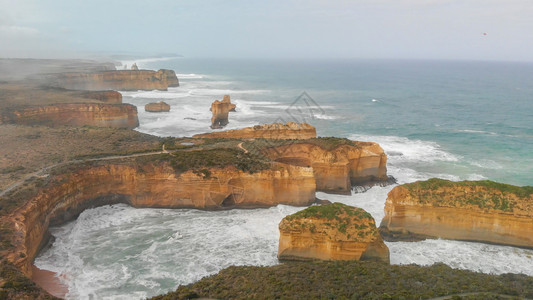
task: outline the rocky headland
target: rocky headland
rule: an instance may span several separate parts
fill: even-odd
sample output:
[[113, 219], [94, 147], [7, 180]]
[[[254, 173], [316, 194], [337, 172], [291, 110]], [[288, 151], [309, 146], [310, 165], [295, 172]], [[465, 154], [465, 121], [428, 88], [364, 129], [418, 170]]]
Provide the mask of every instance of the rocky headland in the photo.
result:
[[362, 209], [345, 205], [340, 203], [313, 206], [286, 217], [279, 223], [280, 236], [278, 254], [278, 258], [282, 260], [311, 260], [315, 259], [328, 260], [374, 260], [389, 263], [389, 251], [376, 227], [373, 217]]
[[179, 86], [178, 78], [173, 70], [162, 69], [157, 71], [149, 70], [118, 70], [84, 73], [80, 72], [76, 73], [60, 73], [48, 75], [43, 75], [41, 80], [50, 86], [75, 90], [119, 90], [123, 91], [140, 90], [166, 90], [170, 87], [175, 87]]
[[[187, 208], [209, 209], [248, 208], [266, 207], [282, 204], [302, 206], [310, 204], [315, 201], [315, 184], [311, 169], [281, 164], [271, 164], [249, 158], [232, 150], [220, 150], [202, 150], [143, 156], [115, 162], [95, 162], [90, 164], [60, 168], [52, 173], [23, 205], [8, 217], [4, 218], [4, 224], [12, 224], [17, 234], [10, 240], [14, 247], [6, 257], [26, 274], [31, 276], [31, 262], [46, 239], [48, 226], [60, 224], [73, 219], [86, 208], [116, 203], [126, 203], [135, 207]], [[21, 197], [15, 191], [7, 197]], [[195, 162], [195, 166], [184, 163], [183, 158], [190, 162]]]
[[289, 122], [285, 124], [277, 123], [260, 125], [239, 129], [230, 130], [194, 135], [193, 138], [230, 138], [253, 139], [307, 139], [316, 137], [316, 129], [312, 126], [306, 123], [299, 123]]
[[150, 112], [169, 112], [170, 110], [170, 105], [164, 102], [164, 101], [160, 101], [158, 102], [150, 103], [145, 105], [145, 111]]
[[266, 156], [275, 161], [294, 165], [312, 167], [317, 183], [317, 190], [331, 193], [350, 194], [353, 186], [362, 185], [371, 185], [377, 183], [385, 183], [389, 180], [386, 167], [387, 157], [382, 148], [377, 143], [353, 141], [347, 139], [333, 138], [318, 138], [291, 142], [280, 146], [273, 145], [264, 151]]
[[94, 126], [124, 128], [136, 128], [139, 124], [137, 113], [137, 108], [129, 104], [81, 103], [62, 103], [60, 104], [52, 104], [41, 106], [27, 106], [16, 109], [7, 110], [0, 115], [0, 123], [9, 123], [27, 125], [35, 125], [58, 126], [62, 125], [81, 126], [89, 125]]
[[533, 187], [520, 187], [488, 181], [469, 181], [455, 182], [439, 179], [430, 180], [406, 184], [396, 187], [390, 192], [386, 201], [385, 211], [386, 215], [381, 223], [381, 229], [386, 239], [399, 240], [428, 237], [482, 242], [522, 247], [533, 248]]

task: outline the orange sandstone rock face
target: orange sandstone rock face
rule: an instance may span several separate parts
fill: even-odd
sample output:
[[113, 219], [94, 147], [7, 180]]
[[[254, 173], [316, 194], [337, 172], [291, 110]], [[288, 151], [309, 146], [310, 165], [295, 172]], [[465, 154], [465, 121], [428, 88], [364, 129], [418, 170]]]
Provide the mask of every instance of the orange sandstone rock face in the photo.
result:
[[162, 101], [159, 102], [151, 103], [145, 105], [145, 111], [150, 112], [166, 112], [170, 111], [170, 105]]
[[116, 91], [85, 91], [80, 93], [80, 96], [84, 98], [97, 100], [106, 103], [118, 104], [122, 103], [122, 94]]
[[475, 241], [532, 248], [533, 244], [533, 187], [517, 187], [489, 181], [474, 181], [454, 182], [437, 179], [432, 179], [427, 181], [408, 184], [396, 187], [389, 193], [385, 208], [386, 215], [381, 223], [381, 228], [395, 239], [401, 239], [407, 236], [412, 235], [450, 239]]
[[53, 81], [49, 84], [53, 86], [69, 89], [80, 90], [126, 90], [166, 90], [170, 87], [174, 87], [179, 86], [179, 81], [174, 71], [162, 69], [158, 71], [146, 70], [122, 70], [108, 71], [89, 73], [65, 73], [55, 74], [49, 78]]
[[31, 262], [36, 255], [46, 233], [49, 225], [62, 223], [74, 218], [86, 208], [115, 203], [126, 203], [136, 207], [187, 208], [210, 209], [245, 208], [267, 207], [279, 204], [302, 206], [311, 204], [315, 199], [315, 183], [312, 172], [309, 168], [305, 168], [280, 164], [275, 164], [272, 168], [251, 174], [229, 167], [222, 169], [211, 169], [209, 178], [193, 172], [178, 173], [165, 162], [138, 164], [133, 163], [90, 166], [57, 177], [11, 216], [10, 220], [19, 234], [14, 242], [15, 250], [7, 257], [26, 274], [31, 277]]
[[352, 186], [368, 183], [375, 181], [383, 181], [388, 179], [386, 165], [387, 157], [382, 148], [377, 143], [367, 142], [353, 142], [353, 145], [341, 145], [331, 150], [325, 149], [315, 144], [302, 142], [304, 143], [293, 143], [277, 147], [273, 147], [265, 150], [265, 154], [271, 159], [276, 161], [295, 165], [312, 167], [313, 169], [317, 184], [317, 190], [334, 193], [349, 194]]
[[229, 130], [225, 131], [194, 135], [193, 138], [235, 138], [252, 139], [256, 138], [273, 139], [307, 139], [316, 137], [316, 128], [306, 123], [299, 123], [289, 122], [285, 124], [278, 123], [258, 125], [241, 129]]
[[220, 129], [226, 126], [229, 122], [229, 112], [235, 112], [236, 105], [231, 103], [229, 95], [225, 95], [222, 101], [216, 100], [212, 103], [210, 110], [212, 112], [211, 125], [211, 129]]
[[128, 104], [109, 104], [87, 103], [68, 103], [64, 104], [56, 104], [41, 106], [32, 106], [26, 107], [4, 114], [2, 117], [3, 122], [28, 125], [45, 125], [52, 126], [61, 125], [82, 126], [87, 125], [105, 127], [130, 128], [134, 128], [139, 125], [136, 106]]
[[389, 251], [378, 231], [372, 216], [360, 208], [352, 207], [340, 203], [328, 204], [330, 205], [313, 206], [283, 219], [279, 225], [280, 235], [278, 254], [278, 258], [284, 260], [309, 260], [313, 259], [330, 260], [375, 260], [389, 262]]

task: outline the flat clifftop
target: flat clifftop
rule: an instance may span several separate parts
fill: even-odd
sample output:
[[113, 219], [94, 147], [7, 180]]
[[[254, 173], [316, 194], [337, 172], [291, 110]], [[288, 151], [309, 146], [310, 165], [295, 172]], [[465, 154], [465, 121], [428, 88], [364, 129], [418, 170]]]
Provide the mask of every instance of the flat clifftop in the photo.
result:
[[255, 139], [307, 139], [316, 137], [316, 128], [306, 123], [298, 123], [290, 122], [285, 124], [279, 123], [267, 124], [244, 128], [224, 131], [201, 134], [194, 135], [193, 138], [232, 138]]
[[104, 90], [108, 89], [128, 91], [129, 90], [166, 90], [170, 87], [175, 87], [179, 86], [178, 78], [173, 70], [161, 69], [157, 71], [149, 70], [116, 70], [96, 72], [56, 73], [58, 74], [43, 75], [41, 80], [50, 86], [68, 89], [85, 90]]
[[454, 182], [446, 180], [434, 178], [426, 181], [421, 181], [407, 184], [397, 187], [390, 193], [391, 201], [407, 204], [407, 203], [440, 207], [465, 208], [481, 211], [492, 211], [517, 215], [533, 217], [533, 186], [528, 186], [520, 187], [487, 180], [479, 181], [468, 181]]
[[381, 223], [380, 229], [387, 240], [407, 240], [430, 237], [483, 242], [529, 248], [533, 248], [533, 187], [520, 187], [489, 181], [469, 181], [455, 182], [439, 179], [431, 179], [427, 181], [416, 182], [395, 187], [388, 195], [385, 205], [385, 216]]
[[[373, 217], [363, 209], [342, 204], [343, 203], [333, 203], [326, 205], [319, 205], [313, 206], [288, 216], [283, 219], [279, 225], [279, 229], [284, 231], [299, 230], [307, 230], [313, 233], [317, 233], [326, 234], [331, 241], [346, 241], [350, 240], [358, 242], [371, 242], [377, 239], [379, 236]], [[317, 228], [316, 222], [320, 222], [320, 226]]]
[[334, 203], [326, 205], [313, 206], [284, 218], [279, 225], [280, 235], [278, 258], [288, 260], [331, 259], [335, 260], [368, 259], [389, 262], [389, 252], [378, 231], [371, 215], [362, 209], [345, 205], [340, 203]]

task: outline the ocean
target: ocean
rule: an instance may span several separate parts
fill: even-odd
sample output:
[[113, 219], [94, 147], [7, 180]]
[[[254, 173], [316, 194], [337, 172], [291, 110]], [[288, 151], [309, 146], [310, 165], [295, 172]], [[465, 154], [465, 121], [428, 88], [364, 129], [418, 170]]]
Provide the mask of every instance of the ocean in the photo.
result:
[[[396, 178], [399, 184], [436, 177], [453, 180], [476, 180], [487, 179], [515, 185], [533, 185], [533, 63], [446, 61], [341, 60], [272, 60], [168, 58], [136, 61], [139, 68], [176, 70], [181, 86], [164, 91], [123, 92], [124, 102], [138, 106], [140, 125], [138, 131], [155, 135], [181, 137], [210, 131], [210, 103], [228, 93], [238, 110], [230, 114], [229, 129], [274, 122], [305, 121], [315, 126], [319, 136], [338, 136], [357, 140], [378, 142], [388, 154], [388, 173]], [[68, 299], [140, 299], [174, 290], [178, 285], [191, 283], [231, 265], [277, 265], [278, 224], [283, 217], [303, 208], [280, 205], [266, 209], [211, 212], [194, 210], [136, 209], [123, 204], [85, 210], [76, 221], [51, 229], [56, 243], [34, 260], [38, 267], [59, 273], [69, 288]], [[392, 264], [410, 264], [429, 265], [440, 261], [452, 267], [493, 274], [521, 273], [533, 276], [533, 251], [510, 247], [447, 240], [427, 240], [422, 242], [388, 242]], [[386, 186], [347, 196], [316, 193], [319, 198], [361, 207], [371, 213], [378, 225], [384, 215], [383, 209], [386, 195], [394, 186]], [[161, 100], [171, 105], [171, 112], [155, 114], [144, 112], [144, 104]]]

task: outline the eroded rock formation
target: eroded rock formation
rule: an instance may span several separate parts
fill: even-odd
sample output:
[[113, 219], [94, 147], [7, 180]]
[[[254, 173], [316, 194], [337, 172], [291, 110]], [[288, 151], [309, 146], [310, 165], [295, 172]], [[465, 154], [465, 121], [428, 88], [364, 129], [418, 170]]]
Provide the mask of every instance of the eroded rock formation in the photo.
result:
[[284, 260], [309, 260], [313, 259], [330, 260], [375, 260], [389, 262], [389, 251], [378, 231], [371, 215], [362, 209], [345, 205], [340, 203], [334, 203], [329, 205], [313, 206], [284, 218], [279, 225], [280, 235], [278, 254], [278, 258]]
[[128, 128], [134, 128], [139, 125], [136, 106], [128, 104], [110, 104], [88, 103], [64, 103], [62, 104], [54, 104], [42, 106], [28, 106], [3, 112], [0, 116], [1, 122], [28, 125], [41, 125], [54, 126], [61, 125], [82, 126], [87, 125], [105, 127]]
[[193, 138], [237, 138], [252, 139], [256, 138], [273, 139], [307, 139], [316, 137], [316, 128], [306, 123], [299, 123], [289, 122], [285, 124], [277, 123], [260, 125], [239, 129], [193, 135]]
[[150, 112], [169, 112], [170, 110], [170, 105], [162, 101], [160, 101], [158, 102], [150, 103], [145, 105], [145, 111]]
[[488, 181], [474, 181], [454, 182], [438, 179], [432, 179], [427, 181], [411, 183], [395, 187], [388, 195], [385, 208], [386, 215], [381, 223], [381, 227], [387, 239], [408, 239], [413, 236], [475, 241], [532, 248], [533, 244], [533, 187], [519, 187]]
[[51, 86], [77, 90], [166, 90], [170, 87], [174, 87], [179, 86], [178, 78], [173, 70], [162, 69], [158, 71], [146, 70], [122, 70], [108, 71], [89, 73], [62, 73], [50, 75], [45, 78]]
[[333, 193], [349, 194], [352, 186], [361, 185], [377, 182], [382, 182], [388, 180], [386, 167], [387, 157], [382, 148], [377, 143], [369, 142], [360, 142], [350, 141], [350, 144], [340, 145], [329, 150], [313, 142], [317, 143], [323, 139], [317, 139], [307, 142], [291, 143], [281, 146], [268, 148], [263, 152], [272, 160], [289, 164], [303, 166], [312, 167], [316, 178], [317, 190]]
[[120, 92], [114, 91], [84, 91], [79, 93], [79, 96], [83, 98], [96, 100], [100, 101], [104, 103], [112, 103], [117, 104], [122, 103], [122, 95]]
[[266, 207], [282, 204], [302, 206], [311, 204], [315, 199], [315, 184], [311, 169], [281, 164], [275, 164], [270, 168], [252, 174], [229, 167], [218, 169], [211, 169], [198, 173], [191, 171], [178, 173], [165, 161], [140, 163], [128, 162], [82, 167], [57, 176], [11, 216], [9, 222], [16, 230], [17, 234], [12, 242], [15, 247], [7, 257], [27, 275], [31, 277], [31, 264], [47, 232], [48, 226], [59, 224], [73, 219], [86, 208], [115, 203], [126, 203], [136, 207], [187, 208], [212, 209]]
[[229, 122], [229, 112], [235, 112], [236, 105], [231, 103], [229, 95], [225, 95], [222, 101], [216, 100], [212, 103], [210, 110], [212, 112], [211, 125], [211, 129], [220, 129], [226, 126]]

